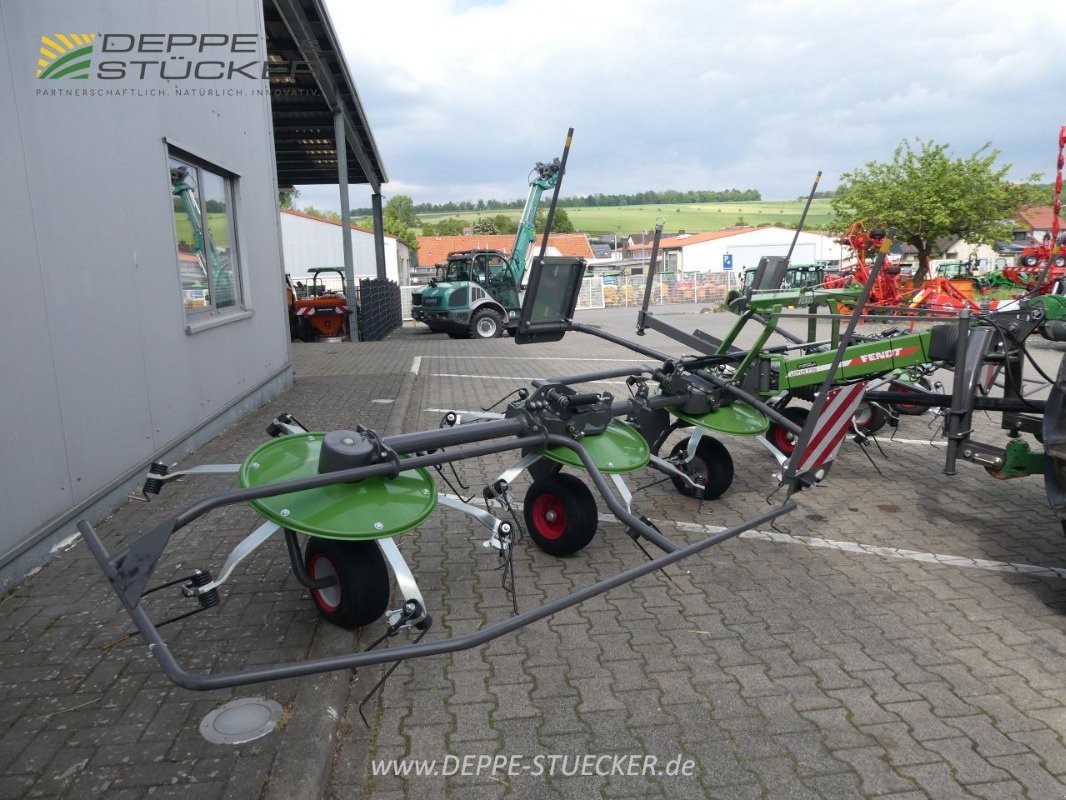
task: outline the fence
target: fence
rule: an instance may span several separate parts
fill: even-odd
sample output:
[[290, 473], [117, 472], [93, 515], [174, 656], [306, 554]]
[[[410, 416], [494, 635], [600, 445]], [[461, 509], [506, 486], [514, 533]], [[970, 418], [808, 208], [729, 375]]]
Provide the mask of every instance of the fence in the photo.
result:
[[[686, 275], [662, 274], [655, 276], [650, 303], [654, 305], [677, 304], [691, 304], [695, 306], [718, 306], [725, 302], [728, 291], [736, 286], [743, 275], [733, 276], [733, 272], [709, 272]], [[627, 307], [642, 304], [645, 290], [645, 276], [619, 276], [602, 278], [604, 307]]]
[[[678, 304], [691, 304], [695, 306], [717, 306], [724, 303], [729, 289], [740, 288], [742, 273], [722, 272], [694, 273], [683, 277], [674, 274], [656, 275], [651, 300], [651, 305]], [[576, 309], [601, 309], [607, 307], [624, 307], [641, 305], [643, 301], [645, 282], [644, 276], [590, 276], [583, 279]], [[401, 286], [400, 293], [403, 320], [411, 320], [412, 291], [423, 287]]]
[[374, 279], [359, 281], [357, 292], [357, 301], [359, 305], [359, 314], [358, 319], [361, 341], [379, 341], [385, 339], [390, 332], [402, 324], [401, 303], [401, 291], [399, 286], [392, 281]]

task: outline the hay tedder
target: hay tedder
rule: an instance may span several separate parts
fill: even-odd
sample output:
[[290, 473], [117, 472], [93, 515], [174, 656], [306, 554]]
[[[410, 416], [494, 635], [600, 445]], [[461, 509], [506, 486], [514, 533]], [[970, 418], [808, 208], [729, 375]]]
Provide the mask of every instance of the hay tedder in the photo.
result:
[[[999, 478], [1043, 473], [1051, 507], [1066, 520], [1066, 359], [1053, 379], [1048, 400], [1036, 400], [1023, 392], [1027, 337], [1035, 333], [1053, 341], [1066, 341], [1066, 297], [1048, 296], [1023, 301], [1012, 311], [974, 314], [964, 308], [957, 319], [925, 330], [858, 337], [855, 332], [891, 248], [894, 230], [881, 237], [862, 286], [783, 288], [788, 258], [762, 258], [749, 288], [729, 303], [738, 320], [726, 338], [679, 330], [648, 310], [662, 224], [658, 224], [643, 306], [637, 314], [637, 335], [651, 328], [693, 353], [678, 357], [573, 319], [585, 266], [580, 258], [535, 258], [514, 336], [519, 345], [553, 342], [575, 332], [608, 341], [648, 359], [644, 365], [539, 380], [515, 390], [503, 413], [449, 411], [438, 428], [384, 437], [366, 428], [313, 432], [285, 413], [268, 427], [270, 438], [238, 464], [215, 464], [174, 471], [164, 463], [153, 464], [143, 486], [147, 496], [179, 478], [207, 473], [233, 475], [239, 487], [213, 494], [159, 523], [113, 554], [84, 519], [77, 525], [104, 574], [166, 675], [184, 687], [204, 691], [470, 649], [770, 522], [795, 509], [794, 494], [823, 480], [848, 435], [865, 443], [879, 423], [928, 408], [943, 409], [949, 475], [960, 459], [977, 463]], [[515, 543], [525, 531], [540, 550], [555, 557], [576, 553], [591, 543], [598, 529], [598, 497], [648, 557], [646, 561], [525, 610], [463, 635], [424, 641], [433, 621], [412, 570], [402, 555], [397, 538], [416, 529], [439, 508], [475, 519], [488, 533], [485, 545], [498, 553], [513, 590]], [[294, 574], [325, 620], [353, 629], [384, 619], [386, 632], [364, 651], [225, 672], [195, 673], [182, 668], [159, 631], [165, 625], [222, 604], [221, 588], [248, 556], [280, 533]], [[787, 488], [778, 506], [689, 544], [677, 544], [633, 508], [633, 495], [623, 476], [648, 467], [666, 475], [680, 494], [702, 501], [722, 496], [733, 481], [733, 460], [724, 438], [758, 437], [778, 460], [777, 486]], [[264, 520], [232, 550], [215, 576], [205, 568], [149, 586], [172, 535], [210, 512], [246, 503]], [[514, 451], [513, 464], [485, 487], [478, 503], [439, 491], [430, 469]], [[190, 611], [157, 623], [149, 616], [144, 597], [171, 586], [194, 605]], [[978, 411], [999, 411], [1010, 441], [1002, 447], [973, 440], [971, 420]], [[621, 399], [583, 385], [624, 377], [630, 396]], [[950, 394], [935, 390], [925, 377], [940, 367], [954, 371]], [[532, 479], [517, 514], [512, 494], [516, 479], [527, 470]], [[404, 631], [415, 631], [413, 642], [383, 649], [376, 645]], [[757, 330], [753, 347], [736, 346], [749, 324]], [[796, 334], [788, 321], [805, 321], [806, 336]], [[666, 453], [666, 442], [679, 430], [684, 436]], [[393, 582], [400, 601], [389, 610]], [[869, 314], [867, 320], [899, 321]]]
[[[476, 646], [767, 523], [794, 509], [793, 491], [820, 481], [836, 456], [867, 385], [857, 377], [892, 370], [896, 356], [883, 351], [852, 350], [856, 314], [842, 333], [834, 319], [836, 342], [794, 343], [745, 351], [702, 335], [688, 339], [642, 309], [638, 326], [664, 330], [704, 354], [677, 358], [572, 320], [585, 265], [580, 259], [546, 257], [535, 260], [515, 339], [521, 344], [558, 340], [571, 331], [597, 336], [644, 355], [655, 365], [540, 381], [521, 391], [498, 418], [467, 421], [456, 415], [436, 429], [383, 437], [368, 429], [309, 432], [291, 415], [281, 415], [269, 427], [270, 438], [238, 464], [204, 465], [176, 471], [161, 463], [152, 465], [143, 489], [156, 494], [171, 480], [206, 473], [233, 475], [239, 487], [211, 495], [158, 524], [112, 554], [86, 520], [77, 525], [113, 589], [166, 674], [181, 686], [202, 691], [461, 650]], [[588, 483], [634, 539], [654, 546], [661, 553], [605, 579], [460, 636], [421, 642], [431, 625], [431, 615], [396, 538], [416, 528], [437, 509], [468, 515], [486, 528], [488, 541], [513, 573], [514, 542], [523, 529], [517, 514], [495, 516], [493, 501], [510, 510], [511, 481], [527, 468], [534, 477], [521, 512], [535, 546], [552, 555], [574, 553], [589, 543], [596, 531], [598, 507]], [[306, 588], [323, 618], [350, 629], [385, 617], [386, 638], [405, 630], [418, 631], [412, 644], [214, 674], [191, 673], [180, 665], [159, 632], [166, 623], [221, 605], [221, 587], [250, 554], [280, 533], [296, 580]], [[792, 457], [782, 459], [779, 481], [788, 487], [779, 506], [688, 545], [677, 544], [631, 509], [632, 495], [616, 477], [649, 465], [667, 474], [681, 493], [706, 500], [728, 490], [733, 468], [727, 449], [710, 434], [760, 436], [772, 423], [783, 426], [797, 439]], [[171, 536], [210, 511], [248, 503], [264, 521], [235, 546], [215, 577], [205, 568], [149, 586]], [[519, 461], [484, 490], [485, 503], [475, 504], [438, 491], [429, 468], [509, 451], [519, 452]], [[188, 613], [157, 623], [149, 616], [144, 597], [171, 586], [195, 605]], [[769, 401], [801, 381], [814, 405], [802, 426]], [[604, 392], [580, 391], [574, 385], [625, 375], [632, 396], [619, 400]], [[692, 432], [666, 457], [657, 454], [670, 432], [681, 427]], [[756, 284], [763, 286], [781, 273], [765, 262]], [[756, 319], [761, 300], [753, 294], [741, 323]], [[400, 596], [396, 609], [388, 610], [393, 580]], [[848, 296], [861, 307], [870, 286]], [[856, 371], [854, 360], [877, 366]]]

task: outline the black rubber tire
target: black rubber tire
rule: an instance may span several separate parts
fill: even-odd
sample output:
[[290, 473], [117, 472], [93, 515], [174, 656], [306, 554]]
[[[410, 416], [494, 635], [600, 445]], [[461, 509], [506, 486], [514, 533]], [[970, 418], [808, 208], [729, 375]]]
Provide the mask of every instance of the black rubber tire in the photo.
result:
[[305, 566], [311, 578], [316, 579], [332, 574], [337, 578], [334, 586], [311, 591], [312, 600], [324, 619], [342, 628], [352, 629], [364, 626], [382, 617], [387, 608], [390, 592], [390, 575], [383, 556], [377, 544], [372, 541], [340, 541], [315, 537], [310, 537], [305, 549]]
[[[765, 436], [772, 445], [786, 456], [790, 456], [795, 449], [796, 439], [787, 429], [775, 422], [771, 422], [770, 427]], [[808, 409], [796, 407], [786, 407], [781, 413], [788, 419], [801, 426], [805, 424], [809, 413]]]
[[[894, 403], [891, 407], [897, 414], [909, 416], [920, 416], [929, 412], [930, 408], [922, 406], [916, 406], [905, 403]], [[932, 391], [932, 384], [924, 375], [915, 382], [918, 386], [927, 391]], [[899, 385], [892, 385], [891, 391], [907, 391], [909, 390]]]
[[1066, 266], [1066, 256], [1057, 255], [1052, 258], [1052, 265], [1057, 268], [1060, 268]]
[[879, 405], [862, 400], [853, 416], [853, 420], [860, 432], [866, 435], [874, 435], [878, 432], [887, 424], [889, 417], [888, 413]]
[[535, 481], [526, 492], [523, 505], [523, 515], [532, 540], [544, 552], [557, 556], [568, 555], [579, 551], [589, 544], [595, 535], [598, 524], [598, 512], [595, 499], [590, 489], [576, 475], [560, 473], [552, 477]]
[[1038, 261], [1037, 256], [1033, 255], [1023, 256], [1020, 260], [1022, 266], [1033, 267], [1037, 265]]
[[[703, 434], [698, 444], [694, 458], [687, 464], [679, 464], [679, 469], [704, 485], [702, 499], [707, 500], [717, 499], [729, 489], [734, 477], [734, 463], [729, 451], [721, 441]], [[671, 480], [675, 488], [680, 494], [690, 497], [699, 498], [700, 492], [680, 478], [672, 477]], [[686, 438], [678, 442], [671, 451], [671, 460], [687, 451], [688, 439]]]
[[504, 328], [504, 323], [499, 314], [491, 309], [480, 309], [473, 314], [469, 327], [470, 338], [477, 339], [489, 339], [498, 338], [502, 335]]

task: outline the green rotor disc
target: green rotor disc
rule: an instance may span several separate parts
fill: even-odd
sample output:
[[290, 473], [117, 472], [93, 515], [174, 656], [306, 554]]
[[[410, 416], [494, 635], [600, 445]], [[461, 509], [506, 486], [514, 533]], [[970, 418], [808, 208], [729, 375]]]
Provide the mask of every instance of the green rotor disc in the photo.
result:
[[[437, 502], [437, 492], [431, 475], [423, 468], [402, 471], [396, 478], [374, 477], [351, 483], [342, 483], [253, 500], [249, 503], [267, 519], [293, 531], [325, 538], [344, 540], [372, 540], [396, 535], [414, 528], [429, 516]], [[265, 443], [251, 453], [242, 464], [238, 474], [239, 485], [243, 488], [257, 487], [318, 474], [318, 460], [324, 432], [282, 436]]]
[[[609, 474], [630, 472], [638, 469], [649, 463], [650, 449], [643, 436], [633, 427], [618, 420], [612, 420], [604, 432], [583, 437], [577, 441], [589, 452], [593, 461], [601, 472]], [[565, 465], [584, 469], [583, 465], [577, 454], [569, 448], [558, 446], [545, 449], [542, 453], [548, 458]]]
[[751, 406], [738, 400], [715, 411], [695, 416], [686, 414], [672, 408], [668, 410], [676, 417], [693, 425], [724, 434], [742, 436], [755, 436], [766, 432], [769, 427], [769, 418]]

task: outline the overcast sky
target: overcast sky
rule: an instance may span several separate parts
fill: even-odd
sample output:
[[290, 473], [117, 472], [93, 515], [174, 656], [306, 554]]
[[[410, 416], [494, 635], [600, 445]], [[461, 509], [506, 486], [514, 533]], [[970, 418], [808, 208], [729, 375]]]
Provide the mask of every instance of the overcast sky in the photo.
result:
[[[805, 195], [818, 169], [824, 170], [823, 188], [834, 188], [841, 172], [874, 160], [888, 160], [901, 139], [915, 136], [948, 143], [963, 156], [990, 140], [1020, 180], [1036, 170], [1053, 177], [1059, 126], [1066, 123], [1066, 4], [1051, 0], [975, 0], [867, 3], [850, 0], [758, 0], [752, 1], [668, 0], [426, 0], [369, 4], [326, 0], [389, 178], [383, 195], [409, 194], [415, 202], [524, 197], [529, 168], [560, 154], [567, 127], [576, 128], [562, 195], [673, 189], [757, 188], [767, 200]], [[335, 187], [304, 187], [298, 203], [340, 209]], [[352, 206], [369, 205], [366, 188], [354, 187]]]

